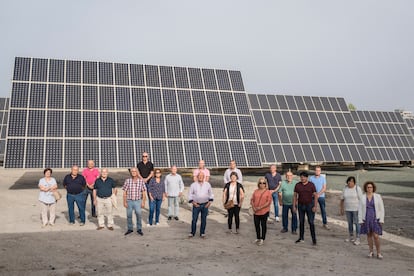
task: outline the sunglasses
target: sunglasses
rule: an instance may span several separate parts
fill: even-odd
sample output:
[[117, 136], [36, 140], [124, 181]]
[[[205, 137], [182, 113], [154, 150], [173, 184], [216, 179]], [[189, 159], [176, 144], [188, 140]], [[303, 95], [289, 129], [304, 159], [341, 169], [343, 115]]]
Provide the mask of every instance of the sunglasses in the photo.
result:
[[149, 157], [147, 156], [141, 156], [144, 157]]
[[259, 184], [266, 184], [266, 182], [259, 182]]

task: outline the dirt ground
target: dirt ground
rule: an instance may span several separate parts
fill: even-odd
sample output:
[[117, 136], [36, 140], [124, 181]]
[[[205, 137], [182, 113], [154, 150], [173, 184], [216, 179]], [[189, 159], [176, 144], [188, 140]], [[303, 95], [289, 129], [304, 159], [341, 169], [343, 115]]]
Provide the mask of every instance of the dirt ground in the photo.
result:
[[[393, 195], [384, 195], [386, 215], [384, 228], [387, 233], [381, 240], [384, 260], [366, 258], [368, 248], [364, 237], [359, 247], [343, 241], [347, 235], [343, 217], [338, 216], [338, 189], [331, 190], [327, 196], [327, 207], [331, 230], [323, 229], [318, 214], [316, 222], [318, 246], [312, 247], [309, 230], [305, 229], [305, 243], [295, 244], [294, 242], [298, 237], [289, 233], [280, 233], [281, 223], [272, 222], [268, 224], [268, 231], [265, 243], [261, 248], [254, 244], [255, 234], [251, 216], [247, 212], [248, 204], [245, 204], [241, 214], [241, 233], [237, 235], [225, 233], [227, 227], [221, 204], [220, 176], [212, 179], [216, 200], [211, 208], [207, 224], [207, 239], [202, 239], [197, 236], [192, 239], [187, 238], [191, 221], [191, 208], [186, 203], [180, 206], [180, 221], [166, 222], [167, 204], [163, 202], [160, 226], [146, 228], [145, 221], [148, 215], [146, 207], [143, 213], [143, 238], [135, 233], [128, 236], [123, 235], [126, 230], [126, 217], [125, 208], [121, 207], [114, 211], [115, 219], [115, 231], [96, 230], [97, 220], [89, 216], [90, 207], [88, 201], [87, 210], [88, 219], [85, 226], [81, 227], [78, 222], [70, 227], [67, 222], [67, 207], [65, 198], [58, 202], [56, 223], [54, 227], [41, 228], [36, 186], [39, 172], [14, 170], [0, 170], [0, 219], [3, 223], [0, 232], [0, 275], [130, 275], [138, 273], [145, 275], [278, 275], [414, 275], [414, 251], [412, 214], [414, 210], [412, 197], [397, 198]], [[329, 179], [334, 185], [340, 185], [342, 178], [349, 172], [330, 174]], [[245, 181], [248, 199], [256, 185], [251, 181]], [[128, 174], [121, 171], [111, 172], [112, 176], [121, 180]], [[67, 172], [53, 172], [57, 180]], [[414, 170], [407, 171], [407, 179], [414, 175]], [[186, 193], [190, 182], [187, 178], [186, 183]], [[118, 198], [120, 203], [122, 193], [118, 193]], [[411, 185], [406, 189], [414, 189]]]

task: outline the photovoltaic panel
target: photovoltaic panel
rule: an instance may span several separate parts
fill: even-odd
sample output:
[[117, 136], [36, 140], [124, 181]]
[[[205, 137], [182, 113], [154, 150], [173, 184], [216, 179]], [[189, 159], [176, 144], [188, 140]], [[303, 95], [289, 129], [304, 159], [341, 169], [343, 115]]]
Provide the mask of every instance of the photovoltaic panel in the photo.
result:
[[406, 122], [407, 126], [411, 133], [414, 138], [414, 118], [404, 118], [405, 122]]
[[407, 161], [414, 160], [414, 138], [401, 114], [397, 112], [369, 111], [352, 111], [351, 114], [367, 150], [371, 161]]
[[200, 159], [204, 159], [208, 167], [227, 167], [230, 159], [235, 159], [239, 166], [254, 167], [261, 167], [261, 162], [247, 97], [240, 72], [218, 69], [209, 69], [87, 61], [27, 58], [17, 57], [15, 63], [10, 102], [10, 117], [11, 123], [6, 136], [6, 145], [5, 168], [39, 168], [47, 166], [58, 168], [67, 168], [75, 164], [84, 165], [88, 159], [94, 159], [99, 167], [128, 167], [136, 165], [141, 159], [141, 152], [147, 151], [156, 167], [168, 167], [175, 164], [181, 167], [195, 167]]
[[6, 139], [6, 135], [9, 110], [9, 98], [0, 98], [0, 160], [4, 161], [3, 160], [5, 151]]
[[360, 162], [369, 160], [366, 150], [349, 111], [343, 98], [298, 96], [281, 95], [249, 94], [249, 101], [254, 125], [257, 135], [258, 143], [264, 158], [263, 163], [272, 163], [279, 162], [283, 163], [320, 162]]

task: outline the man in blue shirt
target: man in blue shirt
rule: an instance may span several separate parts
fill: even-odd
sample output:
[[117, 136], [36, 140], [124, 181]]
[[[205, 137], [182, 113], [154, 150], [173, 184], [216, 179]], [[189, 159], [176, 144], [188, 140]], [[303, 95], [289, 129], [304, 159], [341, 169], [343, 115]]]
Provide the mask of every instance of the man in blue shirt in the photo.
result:
[[281, 175], [277, 172], [277, 168], [275, 164], [270, 165], [270, 172], [266, 173], [265, 177], [267, 180], [268, 184], [268, 188], [272, 193], [273, 200], [274, 206], [275, 218], [276, 222], [280, 222], [279, 215], [278, 192], [282, 179]]
[[330, 229], [327, 223], [327, 219], [325, 207], [325, 200], [326, 182], [326, 178], [322, 175], [321, 174], [321, 167], [316, 165], [315, 170], [315, 175], [311, 176], [309, 179], [310, 182], [314, 183], [316, 190], [318, 194], [318, 202], [320, 207], [323, 225], [324, 228], [328, 230]]
[[108, 169], [104, 168], [101, 171], [101, 176], [95, 181], [93, 193], [94, 203], [97, 207], [98, 215], [98, 226], [97, 230], [104, 229], [105, 217], [106, 216], [108, 220], [108, 230], [114, 230], [113, 226], [114, 222], [112, 212], [112, 201], [111, 197], [114, 193], [116, 196], [116, 184], [114, 180], [110, 177], [108, 177]]

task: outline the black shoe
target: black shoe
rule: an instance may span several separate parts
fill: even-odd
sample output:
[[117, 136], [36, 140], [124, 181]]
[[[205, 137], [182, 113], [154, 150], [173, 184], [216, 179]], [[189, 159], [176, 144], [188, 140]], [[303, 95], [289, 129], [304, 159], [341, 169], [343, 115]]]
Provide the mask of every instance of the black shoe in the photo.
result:
[[125, 235], [124, 233], [125, 236], [133, 232], [133, 230], [128, 229], [126, 233], [125, 231]]
[[93, 214], [92, 217], [97, 218], [97, 215], [95, 214]]
[[297, 243], [304, 242], [304, 240], [300, 238], [294, 242]]
[[289, 231], [287, 229], [283, 229], [282, 228], [281, 233], [285, 233]]
[[172, 218], [170, 215], [168, 218], [169, 222]]
[[177, 216], [173, 218], [177, 221], [179, 220], [179, 217]]
[[137, 233], [142, 236], [144, 235], [141, 229], [137, 230]]
[[313, 241], [312, 245], [315, 246], [317, 245], [317, 242], [315, 241]]

